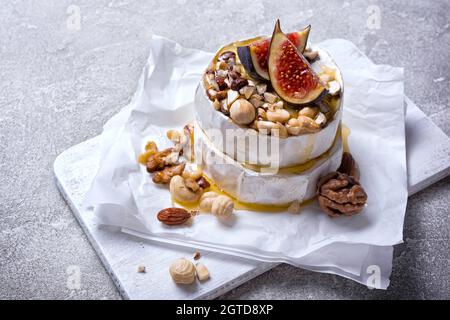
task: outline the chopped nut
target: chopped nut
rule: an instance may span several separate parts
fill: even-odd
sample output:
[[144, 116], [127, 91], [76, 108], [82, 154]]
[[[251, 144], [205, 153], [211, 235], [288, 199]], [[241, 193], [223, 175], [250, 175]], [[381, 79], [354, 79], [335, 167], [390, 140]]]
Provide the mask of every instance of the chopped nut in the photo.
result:
[[257, 111], [258, 116], [258, 120], [267, 120], [266, 111], [262, 108], [258, 108]]
[[222, 60], [218, 62], [217, 65], [217, 69], [226, 70], [230, 67], [229, 66], [224, 60]]
[[204, 281], [208, 280], [210, 276], [209, 273], [208, 269], [202, 264], [201, 263], [197, 263], [195, 267], [196, 269], [197, 279], [198, 277], [199, 281]]
[[284, 102], [280, 100], [280, 101], [277, 102], [273, 104], [273, 107], [276, 109], [283, 109], [284, 107]]
[[288, 212], [291, 213], [295, 214], [299, 212], [300, 210], [300, 202], [297, 200], [296, 200], [292, 202], [288, 208]]
[[218, 110], [216, 111], [220, 110], [221, 106], [220, 102], [216, 99], [215, 101], [214, 99], [213, 105], [215, 110]]
[[256, 108], [261, 107], [263, 104], [262, 98], [258, 95], [252, 95], [249, 101], [250, 101], [251, 104]]
[[250, 99], [250, 98], [253, 94], [255, 91], [255, 87], [250, 86], [246, 86], [242, 88], [239, 91], [240, 94], [244, 95], [246, 99]]
[[216, 98], [219, 100], [223, 100], [223, 99], [227, 98], [228, 94], [227, 95], [227, 91], [221, 91], [217, 92], [217, 93], [215, 97]]
[[221, 77], [225, 79], [227, 78], [229, 71], [227, 70], [223, 70], [219, 69], [218, 71], [217, 69], [217, 76]]
[[339, 94], [341, 88], [339, 82], [335, 80], [328, 82], [328, 89], [329, 93], [333, 96], [337, 96], [335, 95]]
[[148, 151], [156, 151], [154, 152], [158, 151], [158, 149], [156, 143], [153, 141], [148, 141], [146, 145], [145, 146], [145, 150]]
[[216, 76], [215, 79], [216, 82], [218, 87], [218, 91], [222, 91], [228, 89], [228, 85], [225, 83], [225, 79], [224, 77]]
[[208, 97], [211, 101], [215, 101], [213, 100], [217, 99], [217, 91], [213, 89], [208, 89], [206, 92]]
[[191, 178], [186, 178], [188, 179], [184, 179], [186, 187], [190, 189], [191, 191], [195, 192], [200, 189], [200, 187], [197, 182], [193, 179]]
[[230, 86], [231, 90], [238, 91], [245, 86], [249, 85], [248, 84], [248, 81], [246, 79], [242, 78], [235, 78], [237, 79], [233, 79]]
[[145, 266], [138, 266], [138, 268], [137, 272], [140, 273], [146, 273], [146, 269]]
[[317, 104], [319, 108], [322, 113], [328, 113], [330, 110], [329, 106], [323, 101], [318, 102]]
[[202, 176], [203, 177], [201, 177], [197, 180], [197, 184], [200, 185], [198, 186], [204, 190], [210, 187], [210, 184], [207, 179]]
[[156, 171], [164, 169], [166, 165], [165, 161], [165, 157], [169, 155], [173, 150], [172, 148], [169, 148], [162, 151], [160, 151], [150, 155], [146, 163], [147, 172], [152, 173]]
[[180, 141], [180, 139], [181, 135], [179, 131], [175, 130], [168, 130], [166, 134], [168, 139], [175, 143]]
[[167, 184], [171, 181], [172, 177], [176, 176], [181, 175], [185, 167], [185, 162], [183, 162], [177, 165], [166, 167], [162, 170], [158, 171], [153, 174], [152, 181], [157, 184]]
[[197, 249], [194, 254], [193, 259], [196, 260], [200, 259], [201, 255], [199, 251]]
[[264, 93], [264, 98], [267, 102], [272, 104], [276, 102], [278, 98], [277, 96], [271, 93], [267, 92]]
[[265, 83], [258, 83], [256, 86], [257, 92], [259, 95], [263, 95], [266, 92], [267, 88], [267, 84]]
[[281, 138], [287, 138], [289, 134], [288, 133], [287, 128], [282, 124], [283, 123], [277, 122], [273, 128], [271, 130], [271, 134], [274, 136]]
[[230, 59], [230, 58], [234, 58], [233, 59], [237, 56], [236, 55], [234, 52], [230, 51], [226, 51], [224, 52], [219, 56], [219, 60], [223, 60], [226, 61]]
[[233, 104], [234, 102], [235, 101], [240, 97], [238, 92], [236, 91], [230, 90], [228, 93], [227, 101], [227, 105], [229, 106]]
[[326, 116], [321, 112], [320, 111], [315, 120], [315, 121], [318, 125], [322, 127], [326, 124], [327, 120]]
[[182, 176], [185, 180], [186, 179], [190, 178], [196, 181], [200, 179], [201, 178], [203, 173], [202, 170], [195, 170], [193, 171], [184, 171]]
[[231, 78], [233, 80], [241, 77], [241, 74], [239, 72], [235, 71], [230, 71], [228, 74], [229, 78]]

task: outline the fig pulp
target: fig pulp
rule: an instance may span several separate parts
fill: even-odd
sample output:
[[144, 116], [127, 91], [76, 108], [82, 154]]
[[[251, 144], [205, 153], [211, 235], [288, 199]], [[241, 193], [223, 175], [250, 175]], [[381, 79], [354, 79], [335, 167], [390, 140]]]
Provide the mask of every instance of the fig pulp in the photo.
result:
[[[270, 37], [254, 42], [246, 46], [237, 47], [237, 52], [240, 60], [246, 71], [253, 78], [261, 80], [269, 80], [268, 69], [268, 58], [271, 39]], [[295, 46], [300, 53], [304, 52], [311, 27], [307, 25], [303, 30], [286, 34], [289, 39]]]
[[280, 97], [291, 105], [298, 106], [311, 103], [323, 97], [327, 92], [326, 88], [321, 82], [316, 74], [312, 69], [307, 60], [297, 50], [295, 46], [281, 30], [279, 21], [277, 21], [272, 37], [269, 53], [268, 66], [268, 73], [273, 88]]

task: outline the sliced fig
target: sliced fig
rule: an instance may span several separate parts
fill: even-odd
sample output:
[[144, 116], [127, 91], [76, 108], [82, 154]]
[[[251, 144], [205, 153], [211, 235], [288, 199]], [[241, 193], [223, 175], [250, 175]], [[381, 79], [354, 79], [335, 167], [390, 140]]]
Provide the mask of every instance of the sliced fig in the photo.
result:
[[[271, 39], [272, 38], [266, 38], [238, 48], [237, 49], [238, 56], [247, 73], [253, 78], [263, 80], [269, 80], [268, 69], [268, 57]], [[311, 27], [307, 25], [303, 30], [286, 34], [289, 39], [295, 46], [300, 53], [304, 52]]]
[[289, 39], [281, 30], [279, 21], [278, 19], [273, 33], [270, 47], [268, 63], [268, 71], [271, 83], [273, 88], [280, 97], [291, 105], [298, 106], [311, 103], [321, 98], [328, 92], [303, 55], [299, 53], [294, 45]]

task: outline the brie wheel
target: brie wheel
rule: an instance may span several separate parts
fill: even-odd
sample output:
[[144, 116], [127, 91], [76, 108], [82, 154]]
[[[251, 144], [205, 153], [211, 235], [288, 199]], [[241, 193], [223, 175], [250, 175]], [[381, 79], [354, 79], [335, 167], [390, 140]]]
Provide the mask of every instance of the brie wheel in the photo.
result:
[[314, 161], [312, 165], [302, 172], [291, 172], [285, 168], [276, 171], [266, 170], [254, 171], [239, 163], [216, 148], [199, 126], [194, 124], [195, 154], [197, 164], [212, 181], [222, 190], [241, 202], [266, 205], [285, 205], [295, 201], [303, 202], [314, 197], [316, 193], [318, 180], [324, 175], [335, 170], [340, 166], [343, 149], [340, 135], [333, 141], [330, 150], [323, 156]]
[[[341, 121], [343, 100], [343, 82], [341, 74], [338, 68], [328, 53], [320, 48], [312, 48], [319, 52], [320, 59], [311, 66], [318, 72], [322, 66], [326, 66], [336, 69], [336, 81], [338, 81], [341, 87], [341, 97], [333, 118], [326, 127], [316, 133], [282, 138], [260, 134], [254, 129], [239, 125], [219, 111], [216, 110], [207, 96], [202, 80], [197, 88], [195, 99], [195, 117], [197, 122], [217, 148], [221, 151], [239, 162], [250, 162], [253, 164], [262, 166], [267, 165], [268, 157], [261, 157], [255, 152], [254, 143], [252, 148], [248, 142], [251, 139], [256, 139], [257, 143], [262, 139], [266, 139], [262, 143], [269, 145], [277, 145], [277, 148], [272, 156], [276, 156], [279, 162], [279, 167], [286, 167], [298, 165], [318, 157], [328, 150], [332, 145], [335, 139], [337, 131]], [[227, 139], [227, 131], [228, 129], [228, 137], [231, 131], [237, 132], [235, 139]]]

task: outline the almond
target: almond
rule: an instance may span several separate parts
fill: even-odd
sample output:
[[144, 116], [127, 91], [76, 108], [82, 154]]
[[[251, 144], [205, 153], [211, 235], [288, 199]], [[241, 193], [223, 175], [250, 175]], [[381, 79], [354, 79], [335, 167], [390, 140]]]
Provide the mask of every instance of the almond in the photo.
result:
[[157, 215], [157, 219], [161, 222], [167, 225], [179, 225], [183, 224], [188, 221], [191, 217], [191, 213], [185, 209], [181, 208], [171, 207], [172, 208], [167, 208], [160, 211]]

